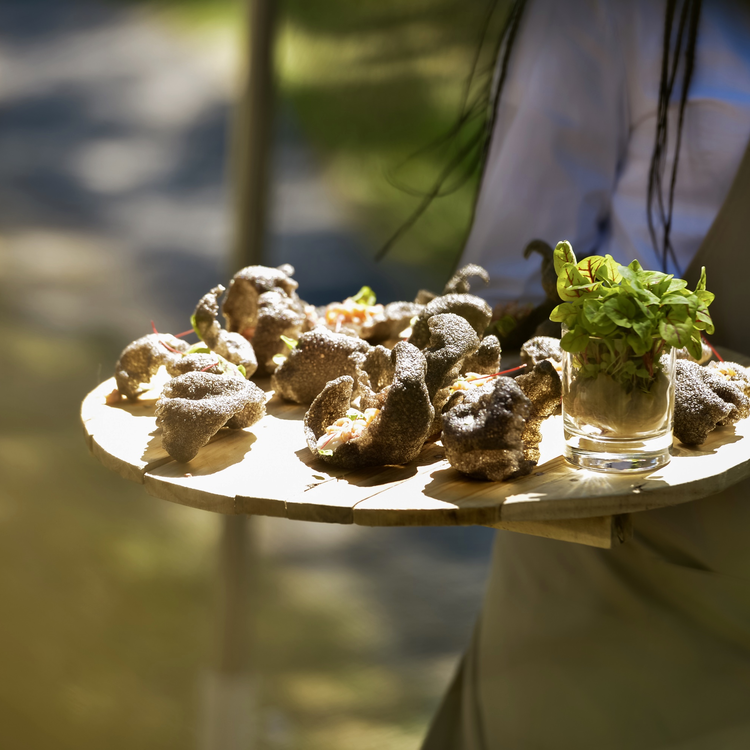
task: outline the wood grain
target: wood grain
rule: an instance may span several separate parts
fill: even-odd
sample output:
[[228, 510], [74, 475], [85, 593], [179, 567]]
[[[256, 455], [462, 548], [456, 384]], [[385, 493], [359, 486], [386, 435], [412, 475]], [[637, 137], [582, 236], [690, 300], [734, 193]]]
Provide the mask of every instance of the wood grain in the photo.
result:
[[609, 549], [624, 543], [632, 537], [633, 530], [630, 513], [622, 515], [550, 521], [535, 521], [501, 522], [490, 524], [493, 528], [532, 535], [562, 541]]
[[161, 438], [156, 433], [156, 425], [153, 415], [155, 399], [147, 398], [134, 403], [123, 400], [111, 406], [106, 405], [105, 400], [115, 387], [114, 378], [101, 384], [87, 396], [82, 405], [81, 418], [90, 451], [105, 467], [132, 481], [143, 483], [144, 473], [172, 460], [161, 446]]

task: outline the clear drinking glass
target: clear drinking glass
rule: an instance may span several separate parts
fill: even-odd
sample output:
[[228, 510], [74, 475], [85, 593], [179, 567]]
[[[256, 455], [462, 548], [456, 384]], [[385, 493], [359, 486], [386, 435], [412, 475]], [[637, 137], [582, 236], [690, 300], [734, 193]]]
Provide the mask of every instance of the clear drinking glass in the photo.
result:
[[584, 377], [581, 373], [581, 357], [563, 351], [562, 402], [566, 459], [577, 466], [605, 472], [639, 472], [653, 470], [668, 463], [671, 457], [669, 450], [672, 444], [675, 350], [668, 346], [654, 365], [655, 376], [648, 393], [638, 389], [628, 390], [608, 375], [600, 373], [595, 377]]

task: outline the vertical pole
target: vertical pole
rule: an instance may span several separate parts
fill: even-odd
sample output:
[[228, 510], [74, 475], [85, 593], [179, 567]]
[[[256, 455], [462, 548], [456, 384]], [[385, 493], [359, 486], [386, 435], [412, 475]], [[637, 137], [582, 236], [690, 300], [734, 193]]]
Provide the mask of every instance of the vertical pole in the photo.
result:
[[236, 675], [248, 672], [253, 664], [254, 636], [253, 606], [255, 602], [256, 586], [252, 556], [253, 545], [250, 536], [252, 529], [249, 518], [243, 515], [222, 515], [222, 529], [219, 568], [220, 579], [219, 590], [220, 611], [219, 626], [218, 670], [221, 674]]
[[239, 99], [234, 113], [230, 168], [233, 184], [234, 232], [232, 252], [232, 274], [243, 266], [262, 263], [267, 227], [267, 217], [274, 100], [273, 60], [275, 19], [275, 0], [249, 0], [247, 17], [248, 27], [245, 31], [244, 67]]
[[214, 669], [209, 675], [204, 687], [203, 721], [199, 748], [203, 750], [251, 750], [256, 747], [260, 734], [258, 730], [259, 717], [256, 675], [253, 671], [255, 634], [254, 615], [257, 599], [257, 579], [250, 519], [243, 515], [221, 516], [221, 531], [218, 572], [218, 603], [216, 660]]
[[[256, 566], [253, 556], [252, 517], [223, 515], [219, 557], [218, 655], [215, 668], [206, 681], [200, 747], [204, 750], [252, 750], [259, 741], [257, 686], [254, 671], [254, 611], [257, 605]], [[273, 67], [275, 0], [248, 0], [247, 27], [244, 31], [243, 70], [239, 95], [233, 114], [230, 142], [229, 167], [232, 200], [233, 230], [230, 264], [230, 276], [246, 265], [262, 264], [266, 234], [273, 118]]]

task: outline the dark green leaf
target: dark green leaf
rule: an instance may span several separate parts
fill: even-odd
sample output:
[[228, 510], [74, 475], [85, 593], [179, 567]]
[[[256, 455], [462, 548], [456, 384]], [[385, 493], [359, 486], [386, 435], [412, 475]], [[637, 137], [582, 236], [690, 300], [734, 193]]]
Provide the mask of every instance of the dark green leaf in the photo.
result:
[[635, 309], [634, 305], [625, 298], [620, 296], [613, 296], [606, 300], [602, 305], [602, 312], [614, 323], [625, 328], [632, 328], [632, 320]]
[[671, 275], [666, 275], [662, 274], [662, 278], [651, 285], [651, 291], [658, 297], [663, 298], [663, 296], [669, 292], [673, 276]]
[[199, 330], [197, 320], [195, 313], [190, 318], [191, 325], [194, 331], [202, 341], [203, 338]]
[[637, 356], [641, 356], [650, 350], [652, 346], [652, 340], [649, 338], [644, 339], [635, 332], [627, 336], [627, 342]]
[[561, 340], [561, 347], [566, 351], [573, 353], [577, 353], [583, 351], [586, 347], [589, 341], [590, 337], [587, 331], [577, 330], [575, 331], [570, 331], [563, 336]]
[[659, 332], [662, 338], [669, 344], [677, 348], [685, 347], [692, 338], [693, 322], [685, 314], [684, 318], [674, 311], [668, 318], [660, 323], [659, 328]]
[[686, 344], [686, 347], [691, 356], [696, 360], [700, 360], [702, 356], [702, 346], [700, 340], [696, 340], [693, 336]]

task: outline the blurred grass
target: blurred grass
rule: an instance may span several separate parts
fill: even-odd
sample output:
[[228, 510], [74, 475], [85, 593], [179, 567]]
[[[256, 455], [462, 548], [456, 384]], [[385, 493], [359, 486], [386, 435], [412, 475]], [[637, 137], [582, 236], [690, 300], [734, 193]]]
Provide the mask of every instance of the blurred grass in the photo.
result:
[[[482, 127], [481, 118], [465, 129], [450, 146], [423, 150], [450, 130], [460, 116], [462, 96], [492, 0], [467, 3], [462, 0], [324, 0], [287, 0], [279, 6], [276, 72], [282, 110], [290, 107], [305, 136], [326, 165], [328, 179], [357, 226], [377, 249], [383, 245], [421, 203], [420, 193], [428, 192], [451, 157]], [[407, 265], [437, 267], [447, 279], [458, 260], [469, 227], [479, 171], [469, 166], [460, 168], [454, 176], [466, 181], [461, 189], [437, 200], [391, 252]], [[164, 18], [196, 36], [222, 28], [236, 44], [241, 44], [245, 5], [239, 0], [117, 0], [158, 10]], [[493, 47], [508, 3], [500, 0], [479, 62], [480, 84], [489, 80], [493, 64]], [[408, 193], [394, 186], [393, 179], [408, 187]]]
[[[479, 39], [479, 32], [488, 4], [438, 0], [407, 2], [365, 0], [356, 4], [337, 0], [317, 4], [293, 0], [285, 4], [279, 44], [279, 66], [282, 95], [291, 102], [304, 131], [328, 163], [330, 179], [378, 247], [407, 219], [421, 199], [395, 188], [386, 177], [390, 174], [413, 190], [427, 192], [452, 154], [476, 129], [462, 135], [452, 149], [441, 148], [413, 155], [446, 133], [459, 117], [462, 93]], [[437, 201], [392, 252], [402, 260], [415, 265], [439, 265], [447, 275], [458, 258], [469, 223], [476, 181], [475, 172], [460, 191]]]
[[[181, 514], [144, 496], [142, 489], [111, 475], [86, 456], [78, 416], [82, 383], [95, 384], [97, 363], [112, 356], [99, 341], [52, 336], [19, 325], [5, 326], [1, 406], [3, 417], [0, 433], [0, 589], [3, 593], [3, 615], [0, 621], [3, 678], [0, 683], [0, 735], [3, 748], [150, 748], [183, 747], [191, 743], [192, 722], [186, 720], [185, 707], [194, 703], [194, 675], [207, 662], [211, 639], [210, 611], [203, 603], [212, 599], [214, 531], [193, 513]], [[193, 551], [186, 559], [185, 544]], [[8, 323], [8, 310], [0, 318]]]
[[[95, 386], [100, 364], [117, 358], [106, 339], [51, 336], [34, 328], [7, 325], [2, 368], [0, 447], [0, 585], [4, 611], [0, 623], [0, 747], [28, 750], [68, 749], [149, 750], [197, 747], [201, 707], [200, 683], [214, 662], [218, 519], [211, 514], [152, 499], [141, 488], [104, 469], [86, 453], [78, 416], [82, 385]], [[255, 610], [260, 651], [254, 666], [261, 678], [261, 748], [302, 748], [309, 750], [416, 748], [435, 703], [435, 675], [443, 684], [452, 665], [422, 657], [393, 663], [398, 637], [389, 614], [379, 613], [357, 570], [286, 565], [272, 556], [261, 556], [258, 569], [261, 606]], [[285, 522], [267, 518], [271, 535]], [[10, 320], [0, 304], [0, 320]]]
[[[84, 394], [110, 373], [124, 341], [117, 332], [55, 334], [33, 323], [19, 322], [12, 295], [27, 293], [30, 268], [0, 276], [0, 319], [5, 333], [0, 363], [0, 588], [4, 608], [0, 623], [0, 748], [97, 750], [191, 748], [198, 743], [201, 677], [211, 666], [215, 648], [216, 550], [219, 525], [214, 515], [158, 501], [102, 467], [87, 455], [77, 413]], [[282, 106], [290, 106], [303, 131], [327, 166], [327, 178], [376, 247], [399, 225], [419, 200], [392, 188], [384, 174], [453, 124], [485, 4], [452, 0], [329, 2], [290, 0], [280, 18], [278, 66]], [[280, 555], [263, 557], [259, 571], [262, 594], [258, 618], [264, 747], [312, 750], [397, 750], [417, 747], [453, 666], [451, 655], [435, 644], [435, 624], [401, 620], [363, 585], [362, 571], [289, 564]], [[472, 198], [472, 184], [437, 203], [394, 251], [404, 262], [444, 266], [446, 277], [466, 231]], [[235, 0], [133, 0], [189, 33], [236, 40], [243, 12]], [[413, 161], [400, 177], [424, 189], [442, 165], [445, 152], [431, 152]], [[419, 630], [423, 652], [407, 656], [399, 640], [407, 630]], [[404, 601], [417, 600], [412, 589], [398, 589], [392, 569], [386, 582]], [[270, 519], [260, 527], [283, 539], [279, 520]], [[71, 282], [56, 274], [44, 294]], [[393, 530], [367, 530], [369, 540]], [[398, 572], [399, 585], [408, 577], [408, 570]], [[440, 623], [441, 634], [452, 624]]]

